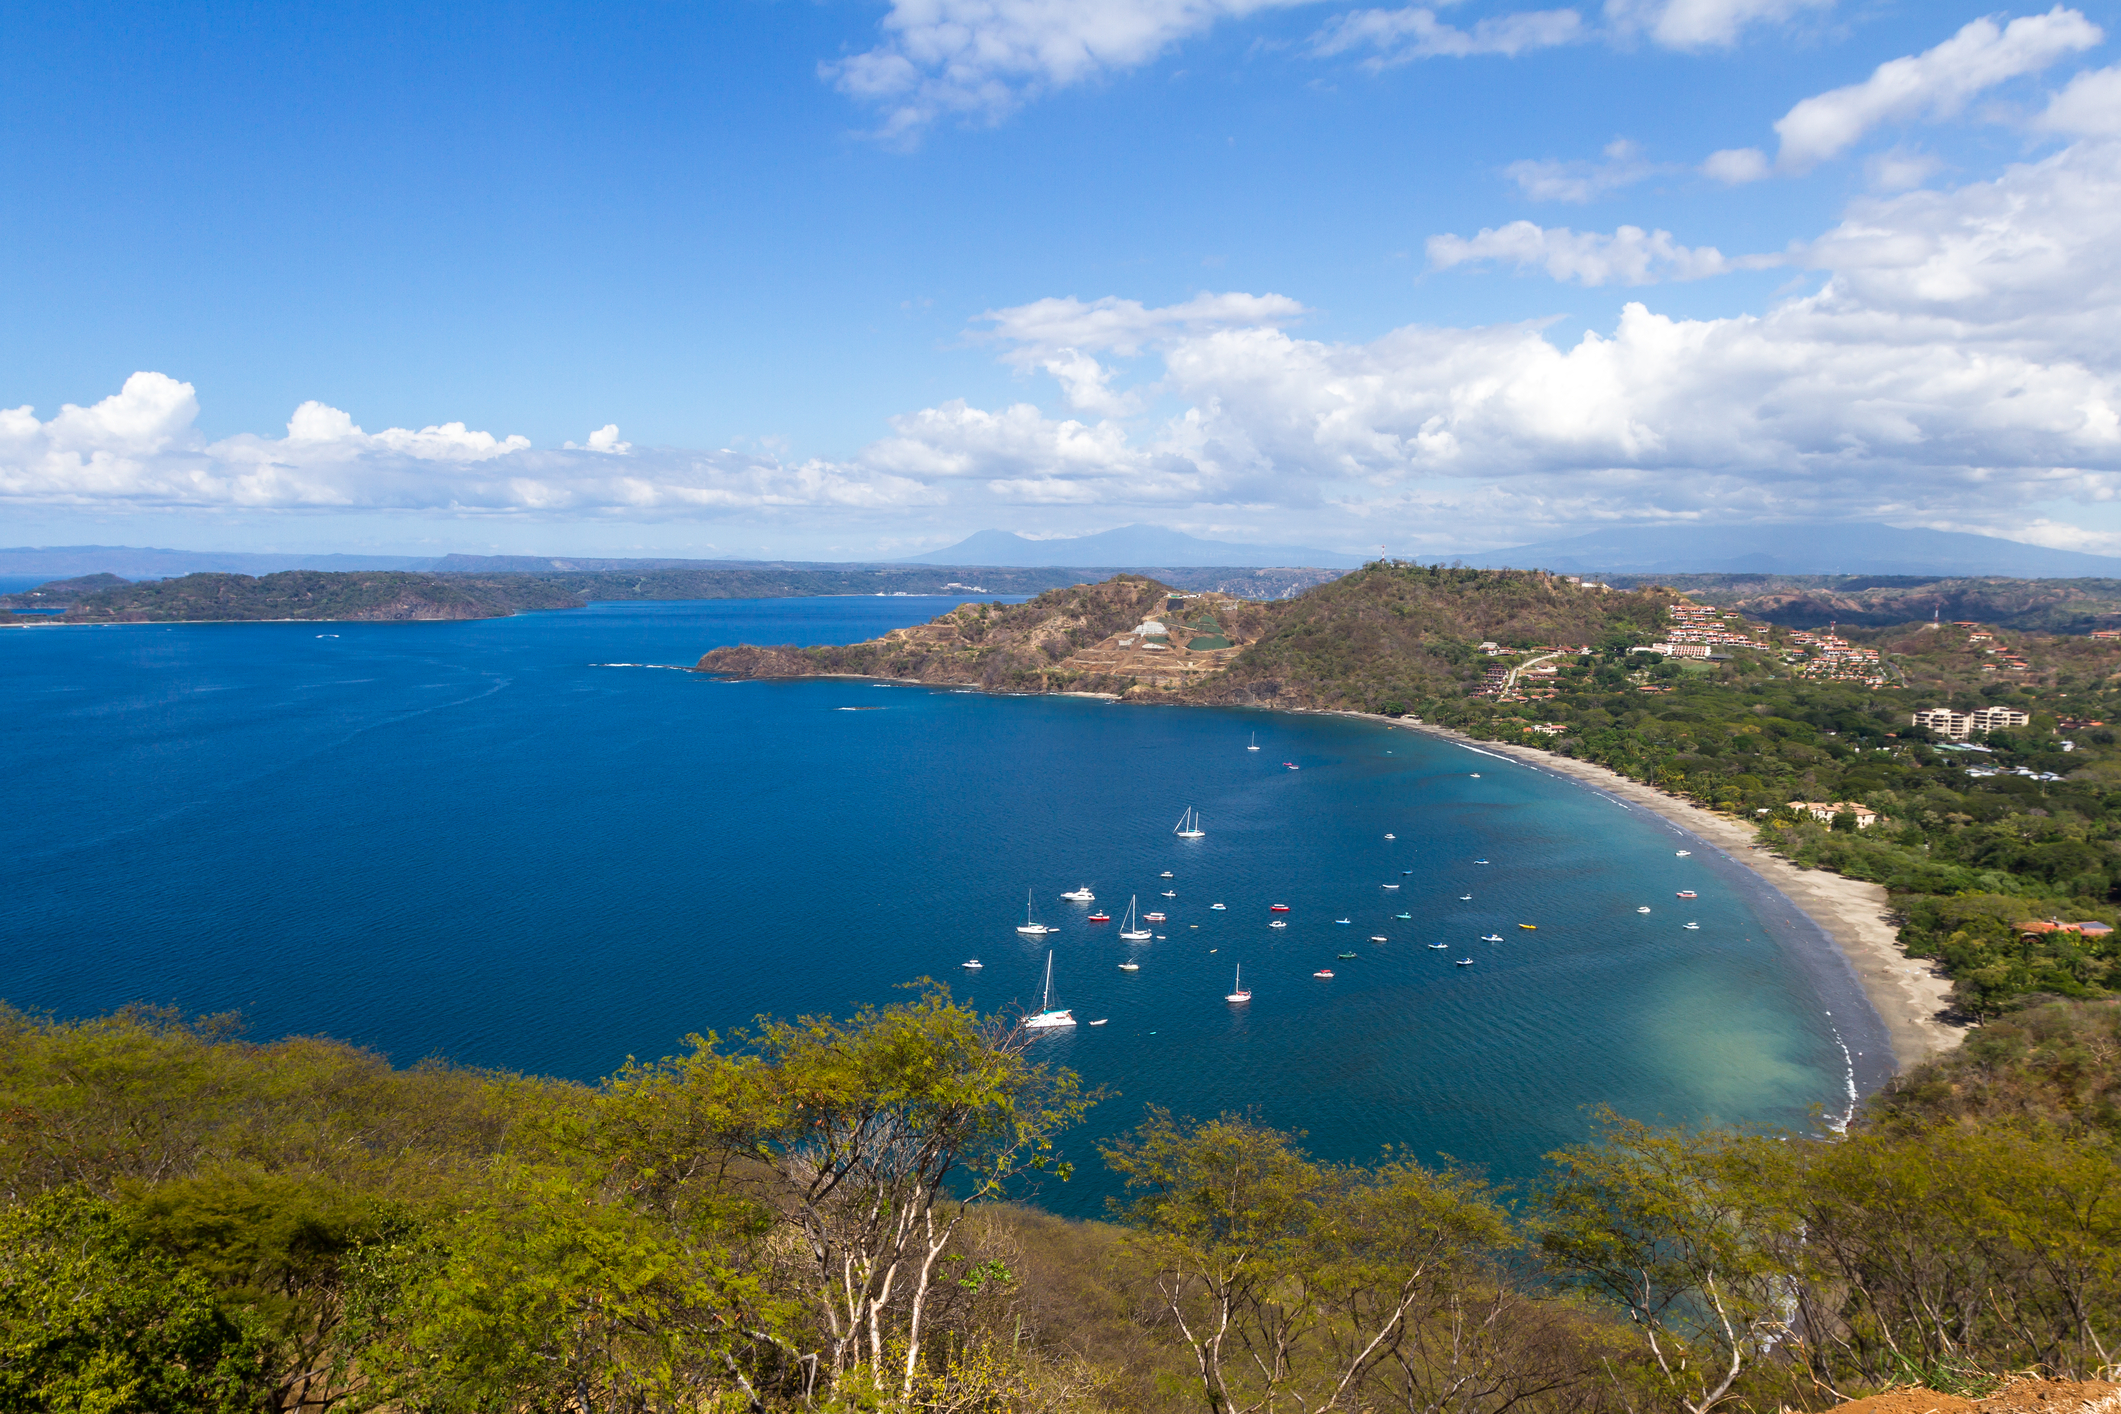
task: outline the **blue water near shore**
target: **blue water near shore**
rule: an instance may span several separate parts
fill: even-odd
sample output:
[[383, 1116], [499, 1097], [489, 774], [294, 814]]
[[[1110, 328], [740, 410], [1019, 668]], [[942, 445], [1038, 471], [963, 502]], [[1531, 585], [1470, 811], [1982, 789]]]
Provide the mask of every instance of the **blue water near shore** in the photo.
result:
[[[719, 643], [850, 641], [931, 616], [950, 600], [849, 598], [625, 604], [464, 624], [279, 624], [29, 628], [0, 633], [10, 726], [0, 738], [0, 998], [74, 1017], [138, 1001], [245, 1014], [253, 1037], [322, 1032], [389, 1053], [587, 1079], [762, 1012], [849, 1011], [927, 973], [992, 1009], [1034, 1004], [1049, 945], [1061, 1004], [1109, 1024], [1041, 1039], [1041, 1050], [1118, 1093], [1070, 1143], [1079, 1178], [1040, 1201], [1090, 1212], [1107, 1190], [1089, 1140], [1137, 1122], [1145, 1102], [1196, 1115], [1246, 1107], [1340, 1159], [1399, 1143], [1524, 1180], [1549, 1148], [1584, 1137], [1598, 1103], [1644, 1118], [1808, 1124], [1884, 1074], [1890, 1058], [1847, 968], [1788, 903], [1711, 849], [1574, 782], [1406, 729], [1339, 717], [1129, 706], [832, 681], [739, 684], [646, 665], [689, 663]], [[1057, 894], [1086, 882], [1116, 918], [1133, 895], [1171, 915], [1158, 940], [1132, 949]], [[1020, 938], [1027, 888], [1051, 940]], [[1222, 1001], [1238, 963], [1255, 998], [1243, 1008]], [[1204, 840], [1171, 834], [1186, 806], [1203, 812]]]

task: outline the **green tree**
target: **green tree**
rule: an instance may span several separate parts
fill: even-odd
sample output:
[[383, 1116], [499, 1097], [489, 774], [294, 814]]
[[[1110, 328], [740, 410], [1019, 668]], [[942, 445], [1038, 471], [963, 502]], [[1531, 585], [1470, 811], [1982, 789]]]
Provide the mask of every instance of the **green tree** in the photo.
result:
[[145, 1244], [112, 1204], [76, 1190], [66, 1189], [0, 1213], [0, 1408], [84, 1414], [244, 1414], [255, 1408], [265, 1384], [258, 1339], [244, 1318], [219, 1304], [209, 1280]]

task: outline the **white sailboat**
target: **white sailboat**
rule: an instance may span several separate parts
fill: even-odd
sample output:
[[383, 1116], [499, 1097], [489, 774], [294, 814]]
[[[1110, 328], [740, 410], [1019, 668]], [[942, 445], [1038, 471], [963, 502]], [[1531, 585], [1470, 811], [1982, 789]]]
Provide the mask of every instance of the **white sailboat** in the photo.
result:
[[1027, 888], [1027, 923], [1018, 927], [1015, 931], [1028, 936], [1044, 936], [1051, 932], [1056, 931], [1037, 922], [1032, 911], [1031, 891]]
[[1126, 941], [1147, 941], [1153, 936], [1151, 930], [1136, 919], [1136, 897], [1131, 895], [1129, 909], [1118, 936]]
[[1038, 1030], [1073, 1027], [1076, 1023], [1070, 1010], [1053, 1008], [1051, 1004], [1051, 990], [1053, 955], [1049, 949], [1041, 1007], [1038, 1013], [1025, 1019], [1023, 1025], [1028, 1030]]
[[1251, 734], [1251, 743], [1248, 747], [1248, 751], [1257, 751], [1260, 749], [1257, 745], [1256, 740], [1256, 732]]
[[1242, 1003], [1251, 1001], [1252, 994], [1249, 990], [1242, 987], [1241, 978], [1241, 963], [1236, 969], [1233, 985], [1233, 992], [1226, 995], [1225, 1001], [1232, 1003]]
[[1182, 838], [1202, 838], [1205, 832], [1200, 828], [1198, 812], [1188, 806], [1173, 833]]

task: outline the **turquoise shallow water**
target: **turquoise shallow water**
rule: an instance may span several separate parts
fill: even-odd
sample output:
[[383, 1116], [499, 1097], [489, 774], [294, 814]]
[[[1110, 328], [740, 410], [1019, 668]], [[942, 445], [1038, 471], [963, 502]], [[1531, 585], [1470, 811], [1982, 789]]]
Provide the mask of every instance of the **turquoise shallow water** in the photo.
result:
[[[0, 997], [75, 1016], [139, 1000], [245, 1013], [254, 1036], [319, 1031], [389, 1052], [586, 1078], [761, 1012], [844, 1011], [930, 973], [993, 1009], [1033, 1003], [1049, 945], [1061, 1004], [1109, 1024], [1044, 1038], [1041, 1048], [1119, 1094], [1072, 1143], [1082, 1175], [1043, 1201], [1081, 1212], [1105, 1192], [1088, 1140], [1135, 1121], [1146, 1101], [1193, 1113], [1248, 1107], [1338, 1158], [1401, 1143], [1525, 1178], [1546, 1149], [1584, 1136], [1589, 1105], [1673, 1120], [1804, 1122], [1885, 1073], [1882, 1034], [1819, 933], [1748, 873], [1659, 820], [1547, 773], [1402, 729], [1332, 717], [1109, 705], [832, 681], [736, 684], [639, 664], [686, 663], [721, 642], [847, 641], [937, 613], [936, 600], [835, 599], [613, 605], [470, 624], [141, 626], [0, 632], [11, 725], [0, 737]], [[1057, 895], [1086, 882], [1116, 918], [1133, 894], [1171, 914], [1160, 940], [1132, 950]], [[1019, 937], [1027, 888], [1052, 939]], [[1255, 1000], [1239, 1009], [1221, 1000], [1240, 961]], [[1172, 836], [1186, 806], [1203, 812], [1205, 839]]]

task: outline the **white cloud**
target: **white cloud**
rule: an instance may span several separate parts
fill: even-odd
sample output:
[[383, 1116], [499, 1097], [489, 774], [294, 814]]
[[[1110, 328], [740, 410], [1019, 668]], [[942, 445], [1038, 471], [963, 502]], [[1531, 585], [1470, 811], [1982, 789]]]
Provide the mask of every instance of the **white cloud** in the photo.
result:
[[2002, 28], [1988, 17], [1969, 22], [1950, 39], [1921, 54], [1895, 59], [1880, 65], [1866, 81], [1804, 99], [1774, 125], [1781, 142], [1776, 165], [1785, 172], [1801, 173], [1846, 151], [1872, 129], [1887, 122], [1951, 117], [1971, 98], [2010, 79], [2039, 71], [2069, 54], [2092, 47], [2103, 39], [2103, 31], [2080, 13], [2058, 5], [2045, 14], [2019, 17]]
[[585, 444], [579, 446], [571, 440], [563, 444], [565, 450], [581, 450], [616, 455], [625, 455], [631, 451], [632, 444], [621, 440], [617, 424], [607, 424], [587, 435]]
[[2077, 73], [2062, 91], [2054, 95], [2037, 123], [2041, 128], [2074, 135], [2121, 136], [2121, 66]]
[[883, 111], [880, 138], [908, 144], [936, 120], [954, 117], [997, 122], [1033, 96], [1145, 65], [1179, 41], [1209, 29], [1215, 22], [1305, 0], [895, 0], [882, 22], [884, 41], [871, 50], [820, 66], [820, 72], [846, 94]]
[[1659, 46], [1685, 51], [1731, 47], [1747, 26], [1757, 23], [1786, 21], [1806, 11], [1830, 9], [1834, 0], [1607, 0], [1604, 12], [1609, 27], [1622, 38], [1645, 34]]
[[1603, 150], [1604, 162], [1527, 159], [1511, 163], [1503, 171], [1529, 199], [1584, 203], [1608, 192], [1634, 184], [1662, 170], [1644, 159], [1640, 145], [1624, 138], [1613, 140]]
[[0, 411], [0, 502], [19, 505], [276, 510], [418, 510], [480, 515], [616, 515], [657, 518], [724, 514], [788, 506], [878, 507], [922, 503], [934, 497], [927, 486], [872, 469], [808, 462], [796, 465], [728, 451], [631, 453], [612, 426], [591, 435], [591, 448], [537, 452], [526, 438], [470, 430], [462, 423], [367, 433], [345, 412], [311, 400], [296, 408], [281, 439], [242, 434], [210, 442], [193, 427], [199, 410], [193, 387], [155, 371], [130, 376], [121, 391], [88, 408], [68, 404], [49, 420], [39, 420], [30, 406]]
[[1594, 287], [1614, 283], [1633, 286], [1699, 279], [1743, 269], [1759, 269], [1785, 263], [1780, 255], [1727, 258], [1712, 246], [1691, 248], [1678, 244], [1669, 231], [1646, 232], [1638, 227], [1624, 225], [1611, 235], [1538, 226], [1530, 221], [1517, 221], [1500, 228], [1482, 230], [1470, 240], [1449, 233], [1429, 238], [1426, 249], [1432, 269], [1491, 262], [1510, 264], [1520, 270], [1539, 268], [1556, 280]]
[[1086, 350], [1130, 357], [1177, 337], [1201, 334], [1218, 328], [1284, 324], [1308, 313], [1298, 301], [1278, 294], [1218, 293], [1204, 292], [1183, 303], [1156, 307], [1110, 296], [1088, 302], [1073, 297], [1040, 299], [1026, 304], [982, 313], [976, 321], [992, 326], [978, 335], [1009, 344], [1004, 359], [1017, 367], [1033, 366], [1063, 352]]
[[1395, 10], [1373, 9], [1352, 11], [1336, 17], [1311, 38], [1311, 51], [1319, 57], [1330, 57], [1358, 49], [1373, 50], [1362, 65], [1373, 71], [1425, 58], [1494, 55], [1513, 56], [1533, 50], [1575, 43], [1588, 35], [1581, 16], [1575, 9], [1516, 12], [1482, 18], [1466, 30], [1439, 20], [1433, 8], [1412, 6]]
[[1764, 152], [1754, 148], [1718, 150], [1703, 162], [1700, 171], [1706, 176], [1729, 185], [1740, 185], [1763, 179], [1770, 175], [1772, 168]]

